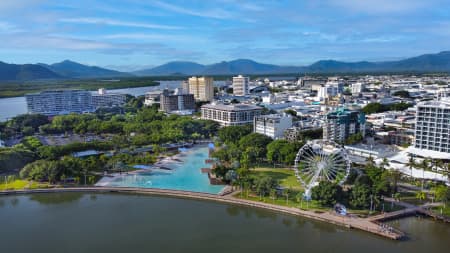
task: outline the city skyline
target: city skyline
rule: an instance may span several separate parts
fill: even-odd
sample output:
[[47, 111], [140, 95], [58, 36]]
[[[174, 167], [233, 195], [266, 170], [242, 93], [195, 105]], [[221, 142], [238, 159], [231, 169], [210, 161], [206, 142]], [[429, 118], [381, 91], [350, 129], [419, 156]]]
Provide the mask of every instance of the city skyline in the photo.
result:
[[400, 59], [426, 53], [450, 50], [450, 11], [443, 0], [419, 1], [358, 1], [354, 0], [334, 1], [281, 1], [277, 2], [263, 1], [258, 2], [225, 0], [207, 2], [195, 1], [151, 1], [145, 4], [138, 1], [60, 1], [56, 3], [43, 0], [23, 0], [15, 2], [5, 1], [0, 4], [0, 30], [2, 61], [10, 63], [53, 63], [68, 59], [82, 63], [126, 71], [136, 70], [177, 60], [192, 61], [207, 64], [240, 58], [248, 58], [260, 62], [282, 65], [306, 65], [322, 59], [332, 59], [346, 61], [368, 60], [375, 61]]

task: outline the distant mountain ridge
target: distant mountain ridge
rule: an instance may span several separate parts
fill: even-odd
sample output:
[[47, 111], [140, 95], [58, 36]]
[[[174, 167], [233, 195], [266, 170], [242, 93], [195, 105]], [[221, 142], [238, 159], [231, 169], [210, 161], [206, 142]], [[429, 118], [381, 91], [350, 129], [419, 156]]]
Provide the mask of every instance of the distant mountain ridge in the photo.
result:
[[430, 72], [450, 72], [450, 51], [444, 51], [436, 54], [427, 54], [396, 61], [374, 62], [363, 61], [355, 62], [347, 62], [332, 60], [320, 60], [308, 66], [283, 66], [259, 63], [252, 60], [245, 59], [241, 59], [230, 61], [223, 61], [219, 63], [204, 65], [193, 62], [170, 62], [153, 68], [136, 71], [132, 74], [143, 76], [170, 75], [174, 73], [188, 75], [224, 75], [247, 74], [266, 74], [311, 73], [328, 73], [389, 72], [402, 72], [407, 71]]
[[436, 54], [427, 54], [396, 61], [372, 62], [365, 61], [353, 62], [345, 62], [333, 60], [320, 60], [308, 66], [283, 66], [259, 63], [255, 61], [247, 59], [239, 59], [231, 61], [223, 61], [215, 64], [203, 65], [198, 63], [186, 61], [176, 61], [167, 63], [153, 68], [140, 70], [130, 73], [121, 72], [95, 66], [89, 66], [67, 60], [49, 65], [40, 63], [38, 64], [11, 64], [0, 62], [0, 81], [20, 81], [50, 79], [96, 78], [130, 77], [135, 75], [140, 76], [195, 75], [226, 75], [249, 74], [292, 74], [315, 73], [339, 73], [388, 72], [450, 72], [450, 51], [444, 51]]
[[21, 81], [25, 80], [44, 79], [52, 79], [61, 78], [61, 76], [54, 72], [44, 67], [34, 64], [8, 64], [0, 61], [0, 81], [8, 81], [17, 80]]
[[61, 61], [63, 62], [55, 63], [50, 65], [39, 63], [37, 64], [44, 67], [64, 77], [75, 78], [95, 78], [110, 77], [114, 77], [131, 76], [131, 74], [102, 68], [95, 66], [89, 66], [68, 60]]

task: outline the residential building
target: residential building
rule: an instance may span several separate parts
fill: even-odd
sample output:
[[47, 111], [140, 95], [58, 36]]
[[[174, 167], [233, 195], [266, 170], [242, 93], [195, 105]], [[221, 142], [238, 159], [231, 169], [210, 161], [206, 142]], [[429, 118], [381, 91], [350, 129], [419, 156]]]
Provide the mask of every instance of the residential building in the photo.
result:
[[185, 80], [183, 81], [182, 82], [181, 87], [183, 91], [183, 93], [188, 94], [190, 94], [189, 89], [189, 82]]
[[244, 96], [248, 94], [249, 92], [249, 77], [245, 77], [241, 75], [237, 75], [239, 76], [233, 77], [232, 88], [233, 86], [233, 95], [238, 96]]
[[417, 104], [416, 116], [415, 137], [414, 147], [417, 155], [434, 158], [450, 159], [450, 98], [442, 98], [441, 100], [424, 102]]
[[45, 91], [38, 93], [30, 94], [26, 94], [25, 96], [27, 104], [27, 108], [29, 113], [34, 113], [52, 116], [73, 113], [78, 113], [93, 112], [94, 108], [92, 102], [92, 96], [89, 91], [79, 90], [54, 90], [52, 91]]
[[261, 115], [262, 109], [261, 107], [253, 105], [239, 104], [232, 104], [229, 105], [212, 103], [201, 106], [201, 119], [211, 120], [219, 122], [221, 126], [230, 126], [250, 124], [253, 123], [254, 118]]
[[188, 79], [189, 87], [189, 93], [194, 95], [195, 100], [202, 101], [212, 101], [214, 97], [214, 91], [213, 78], [211, 77], [192, 77]]
[[362, 92], [365, 88], [365, 84], [360, 82], [356, 82], [351, 85], [351, 93], [355, 95], [356, 95]]
[[338, 96], [339, 92], [338, 86], [326, 84], [325, 86], [319, 88], [317, 95], [318, 99], [320, 100], [324, 100], [330, 97]]
[[103, 89], [99, 89], [97, 94], [92, 94], [92, 105], [94, 109], [109, 107], [118, 107], [123, 106], [126, 102], [126, 94], [116, 93], [108, 93], [105, 89], [101, 88]]
[[324, 139], [333, 140], [342, 143], [351, 135], [358, 133], [360, 133], [364, 138], [365, 134], [365, 114], [361, 112], [357, 111], [351, 111], [345, 108], [338, 108], [338, 109], [329, 113], [325, 116], [325, 120], [323, 128], [323, 135]]
[[192, 94], [180, 94], [176, 93], [174, 94], [170, 94], [169, 90], [165, 89], [163, 92], [160, 96], [160, 110], [169, 113], [176, 111], [191, 111], [195, 110], [195, 102], [194, 95]]
[[292, 126], [292, 118], [290, 115], [282, 114], [272, 114], [268, 115], [264, 115], [258, 116], [254, 118], [254, 132], [257, 133], [263, 134], [272, 138], [273, 139], [281, 139], [284, 135], [284, 131]]
[[145, 93], [145, 97], [144, 104], [146, 106], [152, 106], [154, 104], [159, 103], [161, 92], [159, 91], [153, 91]]

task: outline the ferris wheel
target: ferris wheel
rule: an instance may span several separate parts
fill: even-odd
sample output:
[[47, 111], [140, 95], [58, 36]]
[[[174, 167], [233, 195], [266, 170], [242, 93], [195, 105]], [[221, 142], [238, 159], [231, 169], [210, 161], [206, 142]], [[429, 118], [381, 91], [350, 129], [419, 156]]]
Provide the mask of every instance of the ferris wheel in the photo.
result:
[[295, 159], [295, 164], [294, 168], [296, 177], [305, 189], [304, 197], [309, 200], [311, 196], [311, 189], [319, 184], [320, 181], [328, 181], [340, 184], [344, 183], [350, 171], [351, 163], [346, 150], [341, 145], [329, 140], [314, 140], [312, 141], [308, 141], [298, 152]]

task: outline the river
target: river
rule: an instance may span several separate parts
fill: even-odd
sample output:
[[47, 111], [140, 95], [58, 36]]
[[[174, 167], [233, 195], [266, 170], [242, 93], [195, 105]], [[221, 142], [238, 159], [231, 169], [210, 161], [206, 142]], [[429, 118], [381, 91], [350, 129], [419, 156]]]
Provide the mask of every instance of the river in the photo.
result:
[[193, 252], [197, 253], [238, 252], [306, 252], [310, 253], [321, 252], [346, 253], [351, 252], [377, 253], [384, 252], [409, 253], [421, 253], [448, 252], [449, 247], [450, 225], [422, 218], [411, 217], [393, 222], [390, 224], [407, 232], [409, 238], [404, 241], [393, 241], [360, 231], [347, 229], [324, 223], [252, 208], [204, 201], [137, 195], [65, 193], [0, 196], [0, 243], [2, 252], [31, 252], [35, 253], [54, 252], [74, 253], [85, 252]]
[[[10, 118], [14, 117], [21, 114], [27, 113], [27, 109], [25, 97], [14, 97], [10, 98], [0, 98], [0, 121], [5, 121]], [[139, 96], [143, 95], [147, 92], [152, 91], [161, 90], [166, 88], [173, 89], [181, 87], [181, 80], [179, 81], [157, 81], [161, 84], [157, 86], [140, 87], [134, 88], [112, 89], [107, 91], [110, 92], [129, 94], [135, 96]], [[216, 86], [222, 86], [224, 83], [224, 81], [215, 81], [214, 84]]]

